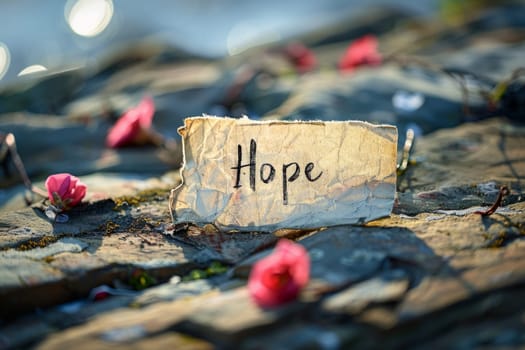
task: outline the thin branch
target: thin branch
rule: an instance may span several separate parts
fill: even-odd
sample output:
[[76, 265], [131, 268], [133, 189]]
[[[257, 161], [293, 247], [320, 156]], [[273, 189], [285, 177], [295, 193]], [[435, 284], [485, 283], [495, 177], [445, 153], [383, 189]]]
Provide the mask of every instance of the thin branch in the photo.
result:
[[33, 185], [26, 171], [25, 167], [21, 158], [17, 151], [16, 139], [13, 133], [8, 133], [3, 137], [1, 150], [0, 151], [0, 159], [7, 157], [7, 153], [9, 152], [16, 169], [20, 176], [26, 188], [24, 199], [27, 205], [31, 205], [34, 201], [34, 193], [43, 197], [48, 197], [47, 193], [41, 189]]
[[9, 132], [4, 139], [5, 144], [8, 146], [14, 164], [17, 170], [21, 177], [26, 188], [26, 191], [24, 197], [27, 205], [30, 205], [34, 200], [33, 191], [33, 187], [31, 182], [28, 176], [23, 163], [17, 151], [15, 135]]
[[409, 128], [406, 132], [406, 136], [404, 145], [403, 150], [402, 158], [400, 163], [397, 167], [397, 171], [398, 175], [402, 175], [406, 170], [407, 169], [411, 151], [413, 147], [414, 142], [415, 134], [413, 129]]
[[510, 192], [507, 186], [503, 185], [505, 186], [501, 186], [496, 200], [492, 206], [488, 209], [484, 211], [476, 211], [473, 213], [478, 214], [479, 214], [483, 216], [489, 216], [496, 212], [496, 211], [501, 205], [504, 196], [508, 195]]

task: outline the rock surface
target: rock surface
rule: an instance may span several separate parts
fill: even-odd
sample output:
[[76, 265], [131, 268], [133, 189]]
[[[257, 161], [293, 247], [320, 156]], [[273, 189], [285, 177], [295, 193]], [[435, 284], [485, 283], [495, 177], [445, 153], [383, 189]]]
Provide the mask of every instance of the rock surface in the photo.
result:
[[[324, 68], [301, 76], [289, 73], [294, 68], [279, 55], [255, 53], [257, 66], [240, 68], [235, 58], [218, 62], [168, 62], [152, 59], [94, 75], [52, 76], [25, 92], [0, 96], [8, 113], [0, 115], [0, 127], [16, 133], [19, 152], [35, 185], [41, 187], [46, 174], [65, 171], [77, 174], [90, 188], [85, 202], [68, 213], [67, 223], [52, 222], [45, 215], [47, 200], [41, 199], [26, 207], [15, 169], [9, 161], [2, 181], [0, 221], [0, 348], [64, 349], [68, 348], [289, 349], [458, 348], [501, 347], [510, 348], [525, 347], [525, 138], [523, 89], [508, 97], [514, 103], [490, 109], [481, 98], [467, 100], [470, 114], [465, 113], [461, 86], [442, 70], [396, 62], [342, 76], [327, 68], [344, 48], [342, 43], [315, 47]], [[149, 146], [116, 151], [103, 148], [103, 139], [116, 113], [135, 103], [145, 91], [153, 95], [157, 104], [156, 126], [165, 136], [173, 138], [183, 116], [218, 111], [252, 112], [260, 117], [342, 119], [349, 117], [395, 123], [401, 128], [400, 145], [406, 128], [418, 131], [408, 166], [397, 178], [397, 198], [392, 215], [361, 226], [335, 226], [309, 230], [285, 229], [273, 232], [222, 232], [211, 226], [172, 225], [168, 205], [169, 190], [179, 184], [177, 153]], [[522, 20], [503, 15], [517, 10], [502, 7], [455, 28], [426, 28], [433, 38], [415, 40], [408, 53], [419, 53], [430, 66], [442, 62], [479, 73], [482, 67], [493, 67], [482, 83], [480, 74], [469, 83], [490, 85], [508, 76], [517, 63], [513, 56], [524, 53]], [[268, 254], [279, 238], [293, 239], [306, 248], [312, 262], [311, 280], [297, 300], [272, 311], [259, 308], [250, 299], [245, 282], [254, 263]], [[82, 76], [87, 85], [73, 93], [63, 92], [60, 103], [46, 100], [38, 91], [48, 85], [55, 88], [62, 79], [74, 84]], [[496, 201], [501, 185], [510, 190], [492, 215], [479, 215]], [[395, 32], [382, 34], [385, 49], [401, 46]], [[45, 115], [13, 110], [25, 100], [33, 101], [27, 109]], [[51, 102], [65, 116], [49, 115]], [[417, 33], [408, 25], [403, 34], [412, 39]]]

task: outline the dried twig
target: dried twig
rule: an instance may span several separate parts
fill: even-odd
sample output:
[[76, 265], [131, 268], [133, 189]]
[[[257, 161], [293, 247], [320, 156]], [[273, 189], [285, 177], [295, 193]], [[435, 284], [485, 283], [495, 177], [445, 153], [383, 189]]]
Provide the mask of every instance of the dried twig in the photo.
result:
[[[7, 147], [12, 158], [12, 160], [18, 172], [21, 177], [26, 188], [26, 190], [24, 198], [27, 205], [33, 204], [34, 199], [34, 193], [41, 195], [40, 191], [34, 189], [25, 169], [24, 165], [17, 151], [16, 141], [15, 136], [11, 133], [7, 133], [4, 137], [2, 141]], [[4, 158], [7, 154], [3, 154]], [[44, 196], [48, 196], [45, 193]]]
[[140, 241], [144, 244], [147, 244], [149, 246], [156, 246], [157, 244], [152, 242], [146, 238], [140, 233], [137, 233], [137, 236], [142, 240]]
[[508, 195], [510, 192], [507, 186], [503, 185], [504, 186], [501, 186], [496, 200], [492, 206], [488, 209], [483, 211], [476, 211], [473, 213], [478, 214], [479, 214], [483, 216], [489, 216], [496, 212], [496, 211], [501, 205], [504, 196]]
[[31, 205], [34, 201], [34, 193], [43, 197], [47, 197], [48, 195], [46, 192], [37, 187], [33, 186], [26, 171], [22, 160], [17, 151], [16, 140], [14, 134], [10, 133], [4, 134], [0, 132], [0, 140], [1, 144], [0, 153], [0, 161], [5, 163], [9, 154], [15, 166], [15, 167], [21, 178], [26, 188], [24, 199], [27, 205]]
[[411, 151], [412, 150], [415, 136], [414, 130], [410, 128], [406, 131], [406, 135], [401, 162], [399, 163], [397, 167], [397, 171], [398, 175], [402, 175], [406, 170], [407, 169]]
[[495, 104], [499, 102], [505, 93], [510, 84], [511, 84], [517, 80], [522, 76], [525, 75], [525, 68], [521, 67], [516, 69], [512, 72], [510, 77], [501, 81], [493, 88], [488, 97], [490, 103]]

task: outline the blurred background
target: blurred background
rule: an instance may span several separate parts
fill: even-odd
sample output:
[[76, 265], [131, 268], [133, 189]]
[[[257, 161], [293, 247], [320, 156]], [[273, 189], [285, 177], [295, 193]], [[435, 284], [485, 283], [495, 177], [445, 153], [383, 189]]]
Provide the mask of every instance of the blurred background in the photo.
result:
[[263, 2], [251, 0], [246, 1], [224, 0], [171, 1], [165, 0], [135, 1], [90, 0], [47, 1], [22, 0], [0, 2], [0, 85], [5, 85], [17, 81], [20, 76], [47, 69], [52, 70], [69, 69], [87, 65], [94, 65], [105, 56], [125, 47], [141, 41], [154, 42], [172, 46], [190, 54], [207, 57], [219, 57], [237, 54], [254, 46], [287, 40], [295, 36], [313, 32], [346, 20], [351, 21], [375, 8], [387, 6], [412, 15], [427, 18], [435, 16], [444, 5], [437, 0], [423, 0], [419, 1], [403, 0], [394, 1], [382, 0], [364, 1], [352, 0], [304, 1], [295, 0], [289, 1], [270, 0]]
[[[524, 66], [525, 48], [525, 1], [451, 0], [403, 0], [245, 1], [223, 0], [171, 1], [163, 0], [139, 1], [92, 0], [41, 1], [0, 1], [0, 135], [12, 133], [16, 139], [16, 150], [31, 181], [41, 184], [49, 174], [67, 172], [79, 176], [94, 176], [90, 188], [99, 188], [111, 178], [124, 183], [132, 179], [158, 178], [180, 168], [182, 156], [177, 129], [186, 117], [205, 114], [260, 119], [305, 120], [343, 120], [354, 119], [398, 126], [401, 145], [409, 128], [418, 137], [440, 129], [499, 115], [522, 121], [525, 108], [525, 91], [522, 76], [512, 74]], [[154, 116], [151, 128], [157, 134], [155, 142], [127, 147], [108, 147], [106, 138], [121, 116], [135, 108], [148, 95], [154, 103]], [[23, 176], [4, 140], [0, 154], [3, 170], [0, 179], [0, 209], [22, 207]]]

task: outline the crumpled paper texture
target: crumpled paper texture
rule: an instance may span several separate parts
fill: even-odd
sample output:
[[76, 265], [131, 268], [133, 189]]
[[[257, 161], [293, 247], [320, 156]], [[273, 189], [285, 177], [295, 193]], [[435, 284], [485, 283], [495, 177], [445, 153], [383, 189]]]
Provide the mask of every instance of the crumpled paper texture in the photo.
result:
[[211, 223], [222, 229], [245, 231], [270, 231], [281, 228], [314, 228], [334, 225], [364, 223], [390, 214], [393, 206], [396, 186], [397, 129], [393, 126], [372, 124], [359, 121], [302, 122], [276, 121], [254, 121], [247, 118], [240, 119], [204, 116], [187, 118], [179, 131], [183, 139], [184, 164], [181, 172], [183, 183], [171, 192], [170, 207], [174, 223], [189, 222], [199, 224]]

